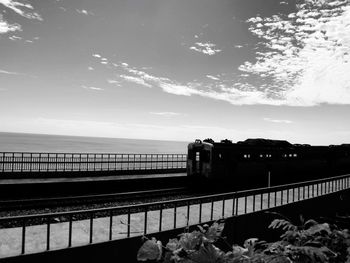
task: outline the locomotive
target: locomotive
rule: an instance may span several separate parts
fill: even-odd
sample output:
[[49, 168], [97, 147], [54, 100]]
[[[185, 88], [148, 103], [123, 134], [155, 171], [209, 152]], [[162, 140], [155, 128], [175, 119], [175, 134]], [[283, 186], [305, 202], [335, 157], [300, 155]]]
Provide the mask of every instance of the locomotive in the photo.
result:
[[187, 172], [191, 185], [196, 185], [207, 186], [213, 189], [220, 187], [220, 189], [225, 188], [229, 190], [240, 190], [271, 186], [318, 179], [350, 173], [350, 144], [333, 145], [325, 146], [311, 146], [307, 144], [292, 144], [284, 140], [259, 139], [249, 139], [235, 143], [227, 139], [220, 142], [215, 142], [211, 139], [200, 140], [196, 140], [188, 145]]

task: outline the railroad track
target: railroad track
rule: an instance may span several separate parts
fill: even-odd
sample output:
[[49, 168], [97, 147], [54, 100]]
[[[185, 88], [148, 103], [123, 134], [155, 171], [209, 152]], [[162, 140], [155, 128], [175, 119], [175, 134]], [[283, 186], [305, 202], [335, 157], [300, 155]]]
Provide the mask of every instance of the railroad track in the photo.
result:
[[117, 193], [101, 194], [59, 197], [57, 197], [27, 199], [0, 200], [0, 210], [1, 212], [5, 211], [29, 209], [46, 208], [60, 207], [82, 205], [103, 203], [112, 202], [128, 201], [127, 200], [133, 201], [146, 198], [153, 198], [171, 195], [178, 195], [188, 193], [188, 190], [184, 187], [179, 187], [177, 188], [169, 188], [153, 190], [138, 191]]

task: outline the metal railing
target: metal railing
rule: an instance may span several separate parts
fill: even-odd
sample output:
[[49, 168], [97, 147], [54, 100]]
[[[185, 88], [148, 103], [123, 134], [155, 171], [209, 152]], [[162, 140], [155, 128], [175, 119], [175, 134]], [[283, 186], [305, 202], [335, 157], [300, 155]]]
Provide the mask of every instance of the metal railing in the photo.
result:
[[[278, 186], [190, 198], [168, 201], [89, 210], [35, 215], [0, 218], [0, 244], [5, 245], [7, 240], [1, 240], [5, 237], [11, 236], [12, 247], [7, 249], [7, 255], [2, 255], [0, 249], [0, 257], [16, 255], [89, 244], [147, 234], [185, 227], [223, 218], [226, 218], [271, 208], [316, 197], [325, 195], [350, 188], [350, 174], [336, 177]], [[18, 244], [13, 244], [16, 239]]]
[[30, 153], [2, 152], [0, 155], [0, 172], [62, 172], [85, 171], [115, 171], [126, 170], [130, 171], [137, 170], [155, 170], [178, 169], [182, 169], [186, 168], [186, 164], [187, 154], [116, 154], [94, 153]]

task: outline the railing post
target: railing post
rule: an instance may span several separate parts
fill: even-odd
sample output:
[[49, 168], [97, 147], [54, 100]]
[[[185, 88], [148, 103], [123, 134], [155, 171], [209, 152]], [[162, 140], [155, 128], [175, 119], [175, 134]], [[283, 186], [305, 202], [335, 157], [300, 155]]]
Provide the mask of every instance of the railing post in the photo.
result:
[[200, 199], [199, 206], [199, 223], [202, 223], [202, 199]]
[[144, 235], [148, 234], [147, 233], [147, 223], [148, 213], [148, 209], [147, 206], [145, 210], [144, 221]]
[[190, 205], [189, 201], [186, 202], [187, 206], [187, 211], [186, 226], [188, 227], [189, 226], [190, 212]]
[[2, 166], [1, 169], [3, 173], [5, 170], [5, 154], [3, 151], [2, 156], [2, 160], [1, 164], [2, 162]]
[[15, 171], [14, 170], [14, 153], [12, 153], [11, 162], [11, 172]]
[[174, 227], [172, 228], [176, 229], [177, 214], [177, 204], [175, 201], [174, 206]]
[[20, 172], [23, 172], [23, 163], [24, 165], [23, 160], [24, 162], [23, 157], [23, 151], [21, 154], [21, 159]]
[[163, 231], [162, 230], [162, 216], [163, 208], [163, 204], [160, 205], [159, 220], [159, 232]]
[[90, 228], [89, 239], [89, 243], [92, 244], [93, 240], [93, 221], [94, 215], [93, 217], [93, 212], [91, 212], [90, 215]]
[[70, 214], [69, 217], [69, 230], [68, 243], [68, 247], [71, 247], [72, 245], [72, 223], [73, 217], [72, 219], [72, 214]]
[[46, 250], [49, 251], [50, 249], [50, 218], [48, 215], [47, 220], [47, 240], [46, 244], [47, 242]]
[[22, 221], [22, 243], [21, 250], [21, 254], [25, 254], [25, 245], [26, 229], [26, 222], [24, 218]]
[[222, 218], [226, 217], [225, 216], [225, 197], [223, 197], [222, 202], [223, 202], [222, 207]]
[[255, 200], [256, 196], [254, 193], [253, 198], [253, 212], [255, 212]]
[[112, 240], [113, 230], [113, 210], [110, 210], [109, 217], [110, 218], [109, 223], [109, 238], [110, 242]]
[[130, 208], [128, 208], [127, 213], [127, 237], [130, 237], [131, 223], [131, 212]]

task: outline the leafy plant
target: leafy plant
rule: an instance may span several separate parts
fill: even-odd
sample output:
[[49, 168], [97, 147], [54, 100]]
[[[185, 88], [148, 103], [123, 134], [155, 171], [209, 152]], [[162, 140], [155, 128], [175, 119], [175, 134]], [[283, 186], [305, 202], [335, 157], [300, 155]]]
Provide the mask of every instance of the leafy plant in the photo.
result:
[[161, 261], [164, 263], [288, 263], [292, 262], [299, 263], [324, 262], [339, 262], [350, 263], [350, 233], [346, 230], [340, 230], [336, 226], [325, 223], [320, 224], [314, 220], [304, 220], [301, 216], [299, 225], [293, 224], [289, 219], [277, 219], [272, 221], [269, 228], [274, 229], [280, 229], [284, 231], [279, 241], [270, 243], [253, 238], [247, 239], [244, 243], [243, 247], [236, 245], [230, 246], [229, 251], [225, 252], [219, 249], [215, 244], [220, 239], [226, 241], [221, 235], [225, 224], [221, 221], [215, 222], [211, 225], [198, 226], [198, 230], [182, 233], [176, 238], [170, 239], [164, 248], [157, 239], [146, 240], [139, 250], [137, 257], [138, 261], [148, 261], [146, 260]]

